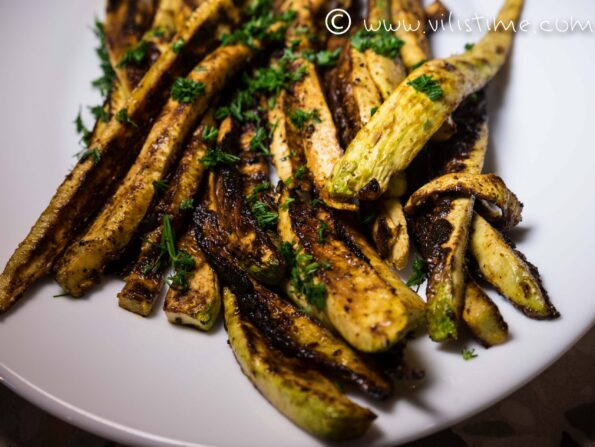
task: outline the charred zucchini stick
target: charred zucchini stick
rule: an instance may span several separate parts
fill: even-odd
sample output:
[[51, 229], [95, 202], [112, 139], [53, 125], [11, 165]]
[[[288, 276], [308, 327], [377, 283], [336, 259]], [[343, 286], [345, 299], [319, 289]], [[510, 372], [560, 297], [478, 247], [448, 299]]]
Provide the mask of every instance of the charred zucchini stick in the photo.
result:
[[281, 352], [269, 346], [267, 341], [254, 325], [242, 316], [239, 309], [237, 299], [229, 289], [224, 288], [224, 301], [225, 321], [231, 347], [244, 373], [264, 397], [276, 408], [294, 423], [303, 429], [319, 437], [336, 440], [345, 440], [363, 435], [376, 417], [372, 412], [355, 404], [342, 394], [332, 382], [314, 369], [310, 368], [301, 360], [287, 357]]
[[242, 44], [218, 48], [200, 63], [201, 71], [193, 70], [185, 82], [195, 87], [201, 86], [192, 97], [183, 99], [173, 94], [153, 126], [137, 160], [115, 194], [80, 240], [74, 242], [61, 260], [57, 272], [57, 280], [65, 291], [76, 297], [82, 296], [93, 284], [97, 283], [107, 263], [115, 259], [123, 248], [127, 246], [147, 211], [156, 191], [155, 182], [162, 181], [176, 157], [183, 142], [192, 130], [200, 116], [204, 114], [213, 98], [221, 91], [228, 79], [236, 73], [249, 59], [252, 54], [252, 50]]
[[431, 59], [431, 55], [427, 38], [425, 32], [426, 17], [419, 0], [391, 0], [390, 4], [392, 23], [396, 25], [400, 25], [395, 34], [405, 43], [401, 48], [400, 54], [404, 64], [408, 70], [418, 66]]
[[[294, 254], [295, 260], [292, 271], [292, 276], [300, 276], [292, 279], [293, 293], [304, 293], [308, 302], [323, 311], [334, 328], [355, 348], [364, 352], [376, 352], [385, 351], [401, 339], [408, 326], [407, 311], [394, 289], [384, 282], [355, 243], [346, 236], [341, 224], [322, 206], [311, 207], [297, 199], [288, 205], [293, 233], [297, 236], [297, 249]], [[316, 290], [308, 286], [308, 279], [304, 277], [313, 275], [320, 284], [315, 286]], [[308, 265], [304, 265], [305, 256], [309, 257]]]
[[522, 312], [528, 317], [536, 319], [553, 319], [558, 318], [560, 314], [551, 303], [547, 293], [542, 284], [537, 268], [527, 261], [523, 255], [508, 244], [501, 234], [496, 231], [487, 221], [477, 214], [475, 214], [472, 221], [469, 246], [469, 252], [476, 261], [478, 269], [484, 279], [494, 286], [498, 292], [509, 300]]
[[471, 279], [467, 277], [464, 295], [464, 301], [463, 320], [473, 335], [484, 347], [488, 348], [492, 346], [504, 343], [508, 337], [508, 326], [504, 320], [497, 307], [493, 302], [477, 284]]
[[192, 225], [190, 226], [178, 243], [178, 249], [188, 253], [194, 261], [194, 268], [188, 277], [188, 287], [183, 289], [172, 287], [168, 290], [163, 308], [170, 322], [176, 324], [190, 325], [204, 331], [209, 331], [216, 322], [221, 309], [221, 295], [217, 275], [207, 262], [203, 254], [197, 245]]
[[493, 174], [452, 173], [444, 175], [433, 180], [412, 194], [405, 206], [405, 213], [413, 214], [427, 203], [434, 197], [446, 193], [455, 194], [472, 195], [478, 198], [498, 207], [501, 211], [500, 217], [492, 217], [492, 222], [504, 228], [512, 228], [520, 222], [523, 205], [512, 191], [508, 189], [500, 177]]
[[[100, 158], [98, 164], [92, 157], [88, 157], [78, 164], [66, 178], [25, 239], [14, 252], [0, 277], [0, 312], [5, 311], [33, 282], [49, 273], [70, 242], [86, 225], [90, 217], [104, 204], [105, 200], [113, 191], [114, 187], [127, 171], [145, 134], [144, 123], [148, 123], [159, 110], [161, 92], [167, 90], [171, 81], [167, 73], [178, 74], [187, 52], [183, 49], [178, 55], [172, 50], [166, 51], [151, 67], [127, 103], [127, 114], [130, 119], [141, 125], [140, 129], [113, 119], [91, 147], [97, 150]], [[229, 0], [207, 0], [189, 18], [179, 36], [187, 42], [192, 42], [196, 36], [206, 32], [215, 23], [238, 15]], [[205, 38], [198, 46], [200, 51], [207, 52], [210, 40]], [[196, 54], [197, 47], [188, 45], [187, 48]]]
[[[475, 200], [475, 196], [461, 197], [453, 194], [432, 199], [432, 204], [417, 216], [411, 217], [413, 230], [429, 269], [427, 296], [428, 307], [427, 314], [428, 331], [431, 338], [436, 341], [457, 338], [460, 318], [463, 310], [465, 282], [465, 258], [468, 242], [469, 228]], [[458, 124], [458, 132], [451, 141], [433, 147], [433, 156], [438, 174], [451, 173], [479, 175], [482, 169], [488, 140], [487, 111], [483, 94], [478, 94], [476, 100], [468, 99], [455, 113], [455, 118]]]
[[143, 243], [138, 256], [122, 290], [118, 295], [120, 307], [147, 317], [151, 312], [155, 302], [163, 286], [165, 269], [169, 266], [167, 260], [163, 259], [162, 249], [159, 245], [163, 234], [163, 217], [169, 215], [174, 231], [178, 231], [182, 228], [184, 219], [187, 213], [181, 208], [183, 204], [191, 204], [206, 168], [200, 161], [206, 154], [208, 149], [203, 140], [203, 131], [215, 122], [208, 114], [201, 124], [194, 132], [184, 152], [164, 195], [160, 199], [154, 210], [155, 219], [158, 223], [157, 227], [153, 228], [142, 237]]
[[[327, 190], [337, 199], [350, 200], [356, 197], [368, 200], [377, 199], [387, 188], [391, 177], [397, 172], [403, 171], [464, 98], [482, 88], [497, 72], [505, 61], [511, 46], [513, 37], [512, 26], [505, 31], [500, 27], [492, 29], [471, 51], [442, 60], [433, 60], [411, 73], [374, 115], [368, 125], [360, 131], [334, 168]], [[507, 0], [496, 20], [508, 24], [518, 20], [523, 0]]]
[[384, 198], [378, 204], [378, 214], [372, 223], [371, 234], [378, 251], [384, 259], [389, 259], [396, 269], [400, 270], [406, 267], [409, 258], [410, 242], [405, 215], [403, 209], [400, 199]]
[[239, 297], [242, 309], [276, 346], [289, 352], [296, 356], [313, 363], [354, 384], [373, 397], [382, 399], [389, 395], [391, 388], [390, 383], [369, 366], [341, 339], [307, 315], [299, 311], [287, 301], [249, 278], [248, 274], [239, 267], [237, 259], [230, 252], [226, 234], [217, 214], [200, 205], [196, 210], [194, 220], [197, 242], [220, 277]]

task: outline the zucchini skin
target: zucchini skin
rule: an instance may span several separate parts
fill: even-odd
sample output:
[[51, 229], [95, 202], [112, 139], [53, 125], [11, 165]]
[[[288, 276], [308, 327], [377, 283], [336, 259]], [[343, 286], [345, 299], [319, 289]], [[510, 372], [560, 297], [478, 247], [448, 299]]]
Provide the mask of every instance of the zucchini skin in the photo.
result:
[[[513, 34], [510, 29], [506, 31], [491, 30], [471, 51], [445, 59], [429, 61], [410, 74], [376, 112], [367, 126], [358, 133], [347, 149], [344, 155], [335, 166], [327, 187], [330, 194], [338, 200], [350, 200], [357, 198], [364, 200], [375, 200], [386, 190], [391, 177], [397, 172], [405, 170], [424, 145], [448, 118], [465, 97], [481, 89], [498, 71], [505, 61], [512, 43]], [[408, 84], [423, 75], [428, 76], [439, 85], [443, 93], [441, 97], [433, 101], [426, 95]], [[522, 6], [523, 0], [506, 0], [498, 18], [504, 23], [518, 20]]]
[[[0, 312], [6, 311], [34, 282], [52, 271], [57, 261], [74, 238], [83, 231], [89, 221], [112, 193], [129, 168], [148, 130], [146, 126], [158, 111], [173, 79], [165, 73], [170, 73], [174, 76], [182, 70], [188, 59], [189, 53], [194, 57], [207, 53], [213, 42], [203, 37], [199, 45], [190, 45], [178, 55], [171, 50], [166, 51], [151, 67], [139, 85], [132, 94], [127, 103], [128, 116], [141, 126], [137, 129], [112, 119], [91, 147], [97, 148], [101, 156], [100, 163], [95, 163], [90, 157], [78, 163], [62, 183], [45, 209], [26, 237], [12, 255], [0, 277]], [[206, 0], [204, 4], [191, 15], [180, 35], [187, 42], [193, 42], [195, 37], [214, 27], [217, 22], [238, 20], [237, 13], [228, 0]]]
[[530, 318], [544, 320], [557, 319], [561, 315], [551, 302], [542, 282], [537, 268], [527, 261], [525, 257], [511, 246], [501, 234], [479, 215], [475, 213], [473, 217], [470, 235], [469, 252], [475, 260], [478, 273], [525, 315]]
[[242, 316], [237, 299], [229, 288], [224, 288], [225, 321], [229, 339], [229, 343], [244, 373], [264, 397], [276, 408], [295, 424], [316, 436], [331, 440], [346, 440], [361, 436], [366, 432], [375, 417], [372, 412], [355, 404], [342, 394], [332, 382], [317, 371], [309, 367], [301, 360], [285, 357], [283, 353], [269, 346], [266, 339], [251, 322]]
[[61, 260], [57, 270], [56, 278], [65, 291], [76, 297], [82, 296], [98, 281], [107, 263], [117, 258], [122, 249], [127, 246], [147, 211], [155, 194], [154, 182], [162, 180], [174, 161], [184, 140], [192, 131], [197, 121], [206, 111], [214, 96], [220, 92], [229, 78], [239, 70], [250, 58], [252, 51], [243, 45], [220, 47], [199, 63], [206, 71], [192, 71], [189, 77], [191, 81], [204, 83], [204, 93], [191, 103], [180, 103], [173, 99], [169, 100], [154, 124], [135, 163], [116, 192], [83, 236], [72, 244]]
[[276, 293], [253, 280], [240, 265], [235, 255], [230, 252], [223, 227], [217, 214], [209, 210], [201, 204], [195, 209], [194, 220], [195, 234], [197, 242], [211, 264], [215, 269], [224, 285], [230, 288], [238, 297], [241, 309], [275, 346], [281, 349], [333, 373], [355, 385], [367, 394], [379, 400], [388, 396], [391, 390], [391, 384], [370, 366], [352, 349], [341, 339], [328, 329], [306, 314], [300, 311]]

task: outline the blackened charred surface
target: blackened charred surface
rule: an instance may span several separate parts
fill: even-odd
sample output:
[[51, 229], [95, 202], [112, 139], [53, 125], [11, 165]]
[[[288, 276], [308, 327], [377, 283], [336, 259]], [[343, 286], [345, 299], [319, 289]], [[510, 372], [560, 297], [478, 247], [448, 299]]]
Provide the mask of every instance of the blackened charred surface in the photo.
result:
[[421, 253], [431, 270], [441, 264], [446, 257], [447, 253], [441, 246], [451, 237], [453, 229], [452, 225], [446, 219], [451, 209], [451, 204], [454, 197], [448, 196], [440, 196], [436, 201], [414, 216], [407, 219], [414, 235]]
[[396, 380], [403, 381], [419, 381], [425, 379], [425, 371], [422, 369], [416, 368], [409, 364], [405, 359], [405, 350], [407, 342], [408, 341], [404, 340], [395, 345], [387, 352], [375, 355], [373, 359], [379, 369], [388, 376]]
[[487, 120], [487, 104], [485, 92], [482, 90], [467, 98], [457, 109], [454, 113], [453, 116], [457, 131], [454, 137], [445, 142], [433, 145], [431, 149], [432, 157], [433, 177], [451, 173], [462, 172], [466, 167], [466, 162], [469, 158], [480, 135], [482, 127]]
[[[251, 280], [248, 274], [239, 266], [237, 261], [227, 248], [226, 236], [222, 230], [222, 224], [216, 214], [199, 205], [195, 211], [194, 217], [195, 233], [197, 242], [211, 264], [217, 271], [222, 281], [236, 294], [241, 311], [251, 322], [257, 326], [274, 346], [299, 358], [309, 361], [326, 369], [353, 383], [372, 397], [382, 399], [388, 396], [391, 389], [390, 384], [380, 376], [375, 380], [355, 372], [347, 366], [339, 363], [333, 353], [338, 351], [333, 348], [329, 354], [324, 349], [324, 343], [335, 339], [334, 335], [321, 325], [298, 310], [291, 304], [272, 291]], [[348, 347], [341, 342], [341, 351], [350, 351]], [[304, 343], [304, 339], [310, 340]]]
[[385, 216], [380, 216], [376, 221], [377, 227], [377, 231], [373, 233], [374, 241], [380, 255], [384, 259], [388, 258], [389, 254], [389, 250], [391, 242], [394, 236], [388, 224]]
[[366, 201], [373, 201], [379, 198], [382, 193], [379, 182], [375, 179], [371, 179], [358, 193], [358, 199]]

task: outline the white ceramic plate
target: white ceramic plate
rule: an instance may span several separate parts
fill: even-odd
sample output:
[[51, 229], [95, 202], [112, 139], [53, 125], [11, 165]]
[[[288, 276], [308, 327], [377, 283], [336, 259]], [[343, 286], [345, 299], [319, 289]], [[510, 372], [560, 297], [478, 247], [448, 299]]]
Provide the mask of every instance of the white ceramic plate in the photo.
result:
[[[564, 317], [555, 322], [537, 322], [526, 319], [497, 295], [495, 299], [511, 328], [511, 340], [505, 345], [487, 351], [475, 346], [480, 357], [465, 363], [459, 350], [473, 343], [440, 346], [421, 338], [410, 345], [409, 356], [416, 365], [426, 368], [429, 379], [415, 390], [398, 387], [395, 401], [373, 406], [379, 417], [368, 437], [352, 445], [388, 446], [423, 436], [478, 412], [524, 384], [566, 351], [595, 321], [595, 298], [591, 281], [595, 228], [592, 187], [595, 152], [592, 146], [595, 101], [594, 74], [595, 35], [590, 32], [550, 33], [537, 30], [540, 20], [571, 19], [595, 21], [595, 3], [582, 1], [529, 0], [524, 17], [532, 22], [531, 31], [518, 36], [511, 61], [494, 82], [490, 92], [491, 138], [487, 170], [500, 174], [525, 203], [524, 221], [515, 234], [523, 252], [539, 266], [551, 298]], [[131, 445], [290, 446], [321, 445], [318, 441], [298, 429], [261, 398], [237, 366], [220, 323], [210, 335], [170, 325], [160, 310], [147, 320], [118, 308], [115, 298], [121, 284], [114, 280], [106, 281], [90, 297], [80, 300], [51, 298], [60, 288], [49, 280], [36, 285], [7, 315], [0, 317], [0, 374], [5, 384], [40, 407], [87, 430]], [[0, 208], [2, 212], [0, 239], [0, 265], [4, 264], [51, 197], [67, 170], [73, 165], [77, 142], [72, 123], [79, 106], [98, 102], [88, 83], [98, 74], [91, 27], [95, 15], [102, 15], [102, 1], [63, 0], [48, 2], [29, 0], [0, 3], [0, 147]], [[478, 36], [448, 31], [435, 37], [437, 55], [453, 54]], [[500, 1], [452, 0], [447, 3], [463, 18], [473, 13], [494, 14]]]

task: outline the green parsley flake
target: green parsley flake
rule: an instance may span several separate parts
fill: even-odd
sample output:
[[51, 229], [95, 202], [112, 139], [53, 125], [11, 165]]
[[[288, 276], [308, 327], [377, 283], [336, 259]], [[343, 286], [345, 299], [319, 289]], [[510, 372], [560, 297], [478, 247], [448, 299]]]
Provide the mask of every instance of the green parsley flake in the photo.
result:
[[128, 49], [118, 64], [118, 68], [133, 65], [137, 66], [143, 64], [147, 56], [149, 47], [147, 41], [141, 40], [136, 46]]
[[443, 97], [443, 91], [439, 83], [430, 75], [424, 74], [413, 80], [408, 82], [407, 85], [411, 86], [417, 91], [423, 93], [432, 101], [437, 101]]
[[216, 141], [218, 134], [218, 129], [207, 125], [203, 130], [201, 136], [202, 141], [206, 144], [208, 144]]
[[469, 361], [479, 356], [475, 353], [475, 349], [471, 348], [472, 349], [466, 348], [461, 351], [462, 356], [465, 361]]
[[177, 102], [185, 104], [194, 102], [198, 96], [204, 93], [205, 88], [205, 84], [201, 82], [197, 82], [190, 79], [179, 77], [174, 83], [171, 90], [171, 97]]
[[125, 124], [130, 124], [134, 126], [134, 127], [138, 127], [138, 124], [137, 124], [128, 116], [128, 112], [126, 108], [122, 108], [124, 109], [120, 109], [115, 115], [114, 118], [119, 122]]
[[220, 165], [230, 165], [238, 162], [241, 159], [235, 155], [227, 153], [218, 148], [213, 149], [207, 152], [207, 153], [200, 161], [205, 167], [209, 169], [213, 169]]
[[427, 268], [426, 264], [422, 259], [418, 258], [418, 259], [414, 260], [412, 267], [412, 273], [408, 279], [406, 283], [407, 287], [417, 286], [416, 293], [419, 289], [419, 288], [427, 278]]
[[396, 58], [404, 42], [396, 36], [382, 28], [377, 31], [368, 31], [364, 28], [362, 28], [353, 35], [351, 39], [351, 45], [359, 51], [363, 52], [368, 49], [370, 49], [379, 55], [391, 58]]
[[177, 41], [173, 42], [171, 46], [173, 51], [175, 54], [179, 54], [185, 44], [185, 42], [183, 38], [179, 38]]
[[318, 123], [322, 122], [321, 121], [318, 109], [315, 109], [310, 112], [305, 111], [300, 109], [295, 109], [290, 115], [290, 120], [293, 125], [299, 130], [303, 130], [306, 124], [311, 121]]

